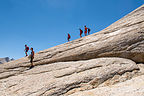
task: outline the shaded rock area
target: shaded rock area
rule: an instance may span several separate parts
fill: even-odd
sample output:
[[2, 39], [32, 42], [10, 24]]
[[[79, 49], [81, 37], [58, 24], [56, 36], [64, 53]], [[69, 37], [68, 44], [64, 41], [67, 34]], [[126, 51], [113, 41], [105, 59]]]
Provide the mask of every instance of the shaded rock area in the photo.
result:
[[6, 63], [0, 65], [0, 95], [3, 96], [144, 96], [144, 35], [144, 5], [141, 6], [126, 16], [111, 25], [105, 29], [101, 31], [91, 35], [60, 45], [39, 52], [35, 54], [34, 63], [35, 67], [29, 70], [30, 62], [28, 58], [26, 57], [13, 61]]

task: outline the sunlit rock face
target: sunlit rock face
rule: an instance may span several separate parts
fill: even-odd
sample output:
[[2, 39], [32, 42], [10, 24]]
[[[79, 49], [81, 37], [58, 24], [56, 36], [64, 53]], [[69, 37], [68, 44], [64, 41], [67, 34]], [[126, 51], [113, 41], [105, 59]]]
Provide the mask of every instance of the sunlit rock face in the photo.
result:
[[0, 65], [0, 95], [3, 96], [70, 96], [110, 96], [108, 95], [115, 96], [144, 96], [144, 90], [143, 86], [144, 82], [144, 25], [144, 5], [143, 5], [132, 12], [103, 30], [94, 34], [72, 41], [41, 51], [35, 54], [34, 62], [35, 68], [29, 69], [30, 64], [30, 60], [26, 57], [13, 61], [6, 63]]

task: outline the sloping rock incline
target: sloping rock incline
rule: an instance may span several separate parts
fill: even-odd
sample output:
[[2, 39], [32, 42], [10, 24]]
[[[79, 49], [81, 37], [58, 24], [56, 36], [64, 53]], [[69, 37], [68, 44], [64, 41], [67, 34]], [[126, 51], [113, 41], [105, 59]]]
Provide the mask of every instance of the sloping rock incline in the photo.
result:
[[44, 63], [56, 62], [61, 61], [69, 61], [90, 59], [99, 57], [110, 56], [114, 57], [113, 56], [126, 58], [131, 59], [137, 62], [144, 62], [144, 58], [143, 60], [144, 54], [144, 9], [144, 5], [142, 6], [126, 16], [113, 24], [107, 28], [102, 31], [80, 39], [58, 46], [39, 52], [36, 59], [37, 60], [37, 64]]
[[[34, 67], [34, 68], [30, 70], [26, 70], [22, 72], [16, 73], [13, 75], [7, 78], [0, 79], [0, 92], [1, 96], [58, 96], [66, 94], [71, 94], [76, 91], [73, 89], [78, 89], [85, 90], [93, 88], [93, 85], [97, 86], [103, 83], [103, 82], [117, 74], [121, 75], [125, 73], [126, 72], [130, 72], [138, 69], [138, 67], [135, 62], [134, 62], [130, 60], [119, 58], [100, 58], [96, 59], [83, 61], [69, 62], [64, 62], [54, 63], [46, 65]], [[8, 74], [8, 71], [0, 74], [1, 78], [7, 74]], [[10, 70], [9, 68], [9, 73], [12, 72], [11, 68]], [[19, 71], [17, 70], [12, 70], [15, 71]], [[89, 95], [84, 95], [87, 96]]]
[[[135, 10], [129, 14], [111, 25], [105, 29], [101, 31], [91, 35], [72, 41], [64, 44], [47, 49], [36, 54], [35, 59], [35, 65], [38, 65], [51, 63], [58, 62], [69, 61], [86, 60], [101, 57], [118, 57], [127, 58], [135, 61], [136, 62], [144, 62], [144, 58], [143, 60], [144, 54], [144, 5], [142, 5], [142, 6]], [[27, 58], [24, 58], [20, 59], [15, 62], [8, 63], [11, 67], [24, 66], [28, 66], [29, 64], [29, 62]]]
[[102, 87], [86, 91], [80, 92], [70, 95], [68, 96], [144, 96], [144, 75], [137, 77], [132, 79], [125, 82], [110, 86], [104, 87]]
[[[30, 63], [28, 58], [26, 57], [17, 60], [2, 64], [0, 64], [0, 95], [3, 96], [64, 96], [71, 95], [77, 96], [82, 94], [80, 93], [75, 93], [79, 91], [83, 91], [85, 95], [81, 96], [89, 96], [89, 91], [84, 90], [90, 90], [90, 94], [98, 90], [103, 91], [104, 88], [105, 93], [110, 94], [114, 92], [113, 89], [118, 90], [120, 87], [120, 95], [122, 91], [125, 93], [128, 92], [139, 92], [139, 88], [143, 93], [143, 87], [141, 87], [142, 82], [144, 73], [144, 65], [143, 67], [144, 59], [144, 5], [143, 5], [123, 18], [101, 31], [96, 33], [73, 41], [41, 51], [36, 53], [35, 57], [34, 62], [35, 67], [29, 70]], [[138, 84], [141, 86], [136, 86], [137, 81], [134, 79], [121, 84], [112, 86], [113, 87], [109, 89], [105, 89], [114, 84], [125, 81], [139, 75], [142, 77], [136, 77], [141, 79]], [[130, 84], [134, 80], [135, 84], [131, 86], [127, 87], [126, 83]], [[124, 87], [127, 91], [123, 91], [122, 85], [124, 85]], [[91, 91], [92, 88], [97, 88]], [[99, 96], [105, 95], [102, 93]], [[133, 86], [135, 87], [129, 90]], [[110, 93], [106, 92], [110, 90]], [[93, 94], [99, 94], [98, 92]], [[101, 89], [96, 89], [99, 87]], [[135, 64], [139, 62], [139, 64]]]

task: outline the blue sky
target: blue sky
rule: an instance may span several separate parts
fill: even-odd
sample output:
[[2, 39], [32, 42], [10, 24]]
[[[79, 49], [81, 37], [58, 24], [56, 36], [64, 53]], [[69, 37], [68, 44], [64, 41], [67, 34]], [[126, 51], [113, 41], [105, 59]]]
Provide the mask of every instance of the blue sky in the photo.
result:
[[0, 45], [1, 43], [0, 50], [0, 58], [9, 56], [8, 57], [16, 59], [20, 58], [24, 56], [25, 56], [24, 51], [24, 45], [26, 44], [31, 47], [33, 47], [35, 52], [49, 48], [67, 42], [67, 33], [70, 33], [72, 38], [70, 39], [73, 40], [79, 38], [79, 30], [77, 29], [81, 28], [84, 29], [83, 25], [87, 25], [87, 27], [91, 28], [91, 34], [99, 31], [103, 29], [132, 11], [143, 4], [144, 4], [144, 0], [0, 0]]

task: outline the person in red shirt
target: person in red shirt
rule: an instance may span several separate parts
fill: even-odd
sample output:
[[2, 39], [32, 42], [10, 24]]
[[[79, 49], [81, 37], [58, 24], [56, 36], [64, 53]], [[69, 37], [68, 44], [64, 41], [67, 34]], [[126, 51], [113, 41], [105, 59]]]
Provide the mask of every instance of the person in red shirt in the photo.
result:
[[70, 34], [68, 32], [68, 36], [67, 40], [70, 41], [69, 39], [71, 38]]
[[84, 25], [85, 29], [85, 36], [87, 36], [87, 29], [89, 29], [85, 26]]
[[29, 48], [26, 44], [25, 47], [25, 51], [24, 49], [26, 56], [28, 56], [27, 51], [28, 53]]
[[83, 37], [81, 36], [83, 32], [81, 29], [80, 30], [79, 28], [80, 32], [80, 37]]

